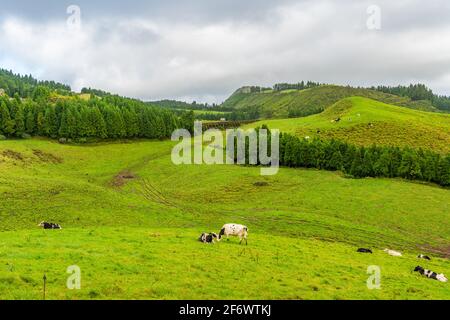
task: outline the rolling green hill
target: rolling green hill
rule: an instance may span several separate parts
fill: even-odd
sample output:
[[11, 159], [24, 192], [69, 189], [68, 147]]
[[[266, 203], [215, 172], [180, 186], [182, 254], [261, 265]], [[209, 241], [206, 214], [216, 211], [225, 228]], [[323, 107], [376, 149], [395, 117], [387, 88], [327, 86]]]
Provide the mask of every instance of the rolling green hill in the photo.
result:
[[292, 90], [278, 91], [268, 90], [261, 92], [256, 92], [248, 93], [243, 89], [238, 90], [223, 103], [222, 108], [239, 111], [252, 111], [257, 110], [260, 118], [283, 118], [304, 116], [319, 113], [345, 97], [359, 96], [369, 98], [386, 103], [420, 110], [431, 111], [438, 111], [430, 102], [425, 100], [419, 101], [412, 101], [410, 98], [398, 96], [374, 90], [368, 89], [347, 87], [331, 85], [323, 85], [318, 87], [302, 90]]
[[[370, 145], [375, 144], [382, 145], [405, 146], [428, 149], [443, 153], [450, 153], [450, 114], [426, 112], [400, 107], [361, 97], [351, 97], [340, 100], [322, 113], [301, 118], [275, 119], [262, 120], [244, 127], [244, 128], [260, 126], [266, 123], [270, 128], [302, 136], [319, 137], [327, 139], [333, 138], [346, 141], [360, 145]], [[341, 118], [339, 122], [332, 121]]]
[[[0, 299], [41, 299], [43, 274], [47, 276], [46, 299], [450, 299], [450, 286], [411, 272], [418, 264], [450, 277], [450, 221], [449, 216], [450, 190], [430, 183], [380, 178], [350, 179], [341, 172], [330, 172], [307, 169], [281, 168], [276, 176], [261, 176], [257, 166], [217, 165], [174, 165], [171, 160], [173, 141], [144, 139], [169, 137], [175, 127], [192, 127], [193, 119], [201, 113], [164, 110], [134, 99], [119, 97], [97, 89], [85, 89], [79, 95], [53, 82], [40, 83], [29, 77], [17, 76], [7, 72], [7, 88], [0, 98], [0, 212]], [[239, 110], [272, 118], [252, 125], [268, 124], [270, 128], [297, 134], [344, 140], [363, 145], [375, 143], [428, 148], [443, 153], [450, 151], [450, 115], [413, 110], [418, 109], [437, 111], [426, 101], [416, 101], [373, 90], [334, 86], [319, 86], [303, 90], [265, 91], [257, 93], [238, 91], [210, 116], [223, 117], [217, 110], [230, 112], [230, 116]], [[246, 224], [250, 231], [248, 246], [240, 246], [235, 238], [212, 245], [201, 244], [197, 239], [202, 232], [219, 231], [224, 223]], [[74, 265], [81, 268], [81, 290], [68, 290], [67, 285], [67, 268]], [[370, 290], [366, 284], [370, 265], [381, 268], [381, 290]], [[61, 224], [63, 230], [41, 230], [36, 225], [43, 220]], [[404, 256], [395, 258], [383, 252], [384, 248], [402, 250]], [[356, 253], [358, 247], [370, 248], [375, 252], [371, 255]], [[432, 261], [418, 260], [417, 253], [432, 255]], [[61, 143], [38, 136], [59, 138]], [[284, 119], [288, 117], [314, 114], [308, 117]], [[17, 96], [11, 100], [6, 94]], [[188, 105], [180, 103], [182, 110]]]
[[[259, 168], [228, 165], [175, 166], [169, 158], [174, 143], [168, 141], [146, 141], [83, 145], [63, 145], [46, 140], [0, 141], [0, 299], [40, 299], [42, 295], [42, 275], [47, 273], [47, 299], [215, 299], [450, 299], [450, 286], [410, 272], [417, 264], [450, 275], [448, 260], [450, 240], [449, 189], [395, 179], [346, 179], [341, 174], [321, 171], [282, 168], [276, 176], [265, 177], [259, 176]], [[236, 238], [213, 245], [200, 244], [196, 239], [204, 231], [217, 231], [227, 222], [245, 223], [250, 231], [248, 247], [238, 246]], [[82, 273], [81, 290], [68, 290], [66, 268], [71, 265], [79, 265]], [[367, 269], [371, 265], [381, 266], [381, 290], [370, 290], [366, 287]], [[61, 223], [64, 229], [57, 231], [38, 230], [37, 224], [42, 220]], [[404, 251], [404, 257], [394, 258], [381, 251], [385, 247]], [[355, 252], [358, 247], [372, 247], [374, 255], [363, 255]], [[434, 260], [428, 262], [415, 258], [418, 253], [429, 253]], [[247, 290], [235, 290], [236, 278]]]

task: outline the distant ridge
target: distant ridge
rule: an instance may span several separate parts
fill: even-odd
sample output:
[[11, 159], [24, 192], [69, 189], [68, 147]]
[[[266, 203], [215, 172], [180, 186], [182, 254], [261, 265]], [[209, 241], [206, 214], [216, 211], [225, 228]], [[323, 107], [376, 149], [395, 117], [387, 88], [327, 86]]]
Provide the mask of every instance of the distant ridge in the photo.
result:
[[321, 85], [316, 87], [300, 90], [293, 89], [278, 91], [271, 89], [265, 89], [260, 91], [252, 90], [253, 87], [243, 87], [235, 91], [221, 106], [224, 109], [231, 110], [237, 112], [251, 112], [261, 118], [285, 118], [306, 116], [319, 113], [345, 97], [360, 96], [386, 103], [418, 110], [434, 112], [441, 112], [427, 100], [418, 100], [414, 101], [407, 97], [403, 97], [379, 91], [374, 89], [356, 88], [347, 86], [327, 85]]

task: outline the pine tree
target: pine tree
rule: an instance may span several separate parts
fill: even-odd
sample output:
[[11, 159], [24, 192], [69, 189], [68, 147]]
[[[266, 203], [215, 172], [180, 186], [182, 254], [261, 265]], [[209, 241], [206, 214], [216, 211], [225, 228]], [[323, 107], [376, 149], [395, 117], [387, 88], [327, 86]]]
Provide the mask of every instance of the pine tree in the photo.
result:
[[356, 150], [349, 173], [353, 176], [359, 178], [364, 177], [363, 158], [362, 154], [361, 156], [362, 150]]
[[438, 168], [439, 184], [443, 186], [449, 187], [450, 185], [450, 155], [445, 156], [447, 157], [441, 157], [439, 161]]
[[34, 112], [32, 108], [30, 108], [26, 114], [25, 125], [26, 129], [26, 133], [27, 133], [30, 135], [34, 135], [35, 133], [36, 124], [35, 121], [35, 117]]
[[388, 148], [384, 148], [379, 156], [375, 161], [373, 167], [373, 171], [375, 176], [378, 176], [389, 177], [390, 173], [390, 156], [391, 156]]
[[93, 106], [89, 111], [89, 119], [91, 130], [92, 128], [91, 135], [93, 137], [102, 138], [106, 138], [108, 137], [107, 132], [105, 121], [103, 118], [102, 114], [97, 106]]
[[68, 108], [66, 112], [67, 112], [67, 116], [66, 121], [67, 125], [68, 137], [71, 138], [78, 138], [78, 132], [76, 118], [74, 112], [75, 111], [71, 109], [73, 108]]
[[82, 106], [80, 112], [80, 122], [78, 127], [78, 131], [79, 137], [86, 138], [86, 137], [90, 137], [94, 135], [94, 129], [92, 125], [91, 126], [90, 112], [87, 106]]
[[[44, 135], [48, 137], [55, 138], [59, 135], [60, 137], [59, 127], [60, 127], [57, 115], [55, 111], [55, 108], [51, 106], [47, 106], [44, 113], [42, 127], [42, 135]], [[63, 136], [66, 137], [68, 136]]]
[[374, 159], [373, 153], [373, 149], [366, 149], [363, 154], [362, 172], [362, 176], [367, 177], [369, 177], [374, 176], [373, 165], [374, 162], [373, 157]]
[[399, 175], [404, 178], [411, 179], [419, 179], [421, 178], [421, 174], [420, 165], [417, 159], [416, 155], [413, 150], [409, 149], [407, 149], [402, 153], [402, 158], [399, 169]]
[[69, 136], [68, 116], [68, 112], [66, 111], [62, 113], [60, 125], [58, 133], [60, 138], [68, 138]]
[[25, 132], [25, 119], [23, 109], [21, 105], [19, 105], [16, 111], [15, 118], [15, 126], [14, 131], [15, 129], [15, 134], [17, 137], [21, 137]]
[[342, 170], [343, 168], [343, 157], [339, 149], [336, 149], [333, 153], [329, 162], [329, 166], [328, 166], [330, 170]]
[[0, 104], [0, 133], [1, 133], [7, 136], [11, 136], [14, 132], [14, 121], [12, 121], [10, 115], [9, 110], [5, 102], [3, 100]]
[[45, 136], [44, 129], [44, 112], [40, 107], [38, 111], [37, 110], [36, 121], [36, 128], [37, 134], [41, 136]]
[[127, 138], [133, 138], [138, 136], [139, 132], [139, 125], [138, 118], [134, 109], [127, 110], [127, 109], [123, 111], [123, 120], [125, 124], [126, 134]]

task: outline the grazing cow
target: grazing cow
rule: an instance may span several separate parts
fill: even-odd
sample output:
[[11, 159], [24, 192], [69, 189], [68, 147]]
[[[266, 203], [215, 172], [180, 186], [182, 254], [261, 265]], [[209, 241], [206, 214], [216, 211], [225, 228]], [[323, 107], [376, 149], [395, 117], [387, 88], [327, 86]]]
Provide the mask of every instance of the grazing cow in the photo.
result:
[[208, 233], [202, 233], [202, 234], [198, 240], [203, 243], [214, 243], [217, 238], [218, 240], [218, 235], [216, 233], [212, 233], [206, 234]]
[[438, 274], [430, 270], [425, 269], [419, 266], [417, 266], [414, 270], [415, 272], [419, 272], [420, 274], [432, 279], [434, 279], [443, 282], [447, 282], [448, 280], [445, 276], [444, 274]]
[[62, 228], [59, 224], [44, 222], [46, 221], [42, 221], [38, 226], [43, 228], [46, 229], [62, 229]]
[[221, 240], [224, 235], [227, 237], [227, 241], [229, 236], [238, 236], [240, 240], [240, 245], [245, 238], [246, 246], [247, 244], [248, 229], [246, 226], [238, 224], [225, 224], [220, 231], [218, 239]]
[[384, 251], [389, 254], [389, 255], [398, 257], [402, 256], [402, 253], [392, 250], [388, 249], [384, 249], [383, 251]]
[[416, 257], [420, 259], [430, 260], [432, 259], [428, 256], [421, 254], [420, 254]]
[[359, 248], [357, 251], [357, 252], [362, 253], [368, 253], [372, 254], [372, 250], [364, 248]]

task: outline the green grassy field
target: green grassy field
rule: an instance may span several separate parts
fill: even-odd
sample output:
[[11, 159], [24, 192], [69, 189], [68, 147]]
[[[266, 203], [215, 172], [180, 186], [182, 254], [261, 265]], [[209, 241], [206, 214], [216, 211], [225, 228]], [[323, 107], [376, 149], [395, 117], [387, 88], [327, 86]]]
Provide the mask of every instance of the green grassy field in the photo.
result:
[[[277, 176], [261, 177], [257, 168], [226, 165], [174, 166], [169, 158], [173, 143], [168, 141], [140, 141], [90, 145], [63, 145], [46, 140], [0, 141], [0, 299], [40, 299], [42, 295], [42, 275], [47, 274], [47, 299], [370, 299], [450, 299], [450, 285], [427, 279], [411, 272], [417, 264], [450, 275], [448, 260], [450, 243], [450, 191], [436, 186], [389, 179], [347, 179], [336, 173], [312, 170], [281, 169]], [[203, 231], [217, 231], [227, 222], [245, 223], [250, 229], [249, 246], [239, 246], [236, 238], [213, 245], [204, 245], [195, 240]], [[68, 290], [65, 285], [67, 277], [66, 267], [78, 264], [82, 273], [82, 290]], [[381, 290], [370, 290], [366, 288], [367, 268], [370, 264], [381, 267]], [[42, 220], [62, 223], [63, 231], [41, 231], [36, 225]], [[404, 257], [394, 258], [381, 251], [385, 247], [404, 251]], [[419, 252], [433, 255], [433, 261], [427, 262], [414, 258]], [[357, 254], [357, 247], [372, 247], [374, 255]]]
[[[420, 111], [392, 105], [361, 97], [352, 97], [341, 100], [323, 112], [319, 114], [301, 118], [289, 119], [272, 119], [264, 120], [245, 126], [244, 128], [256, 127], [266, 123], [271, 128], [301, 136], [319, 137], [329, 139], [333, 138], [346, 141], [360, 145], [368, 145], [375, 144], [384, 145], [407, 146], [417, 148], [421, 147], [443, 153], [450, 153], [450, 115]], [[331, 122], [338, 118], [342, 119], [338, 122]]]

